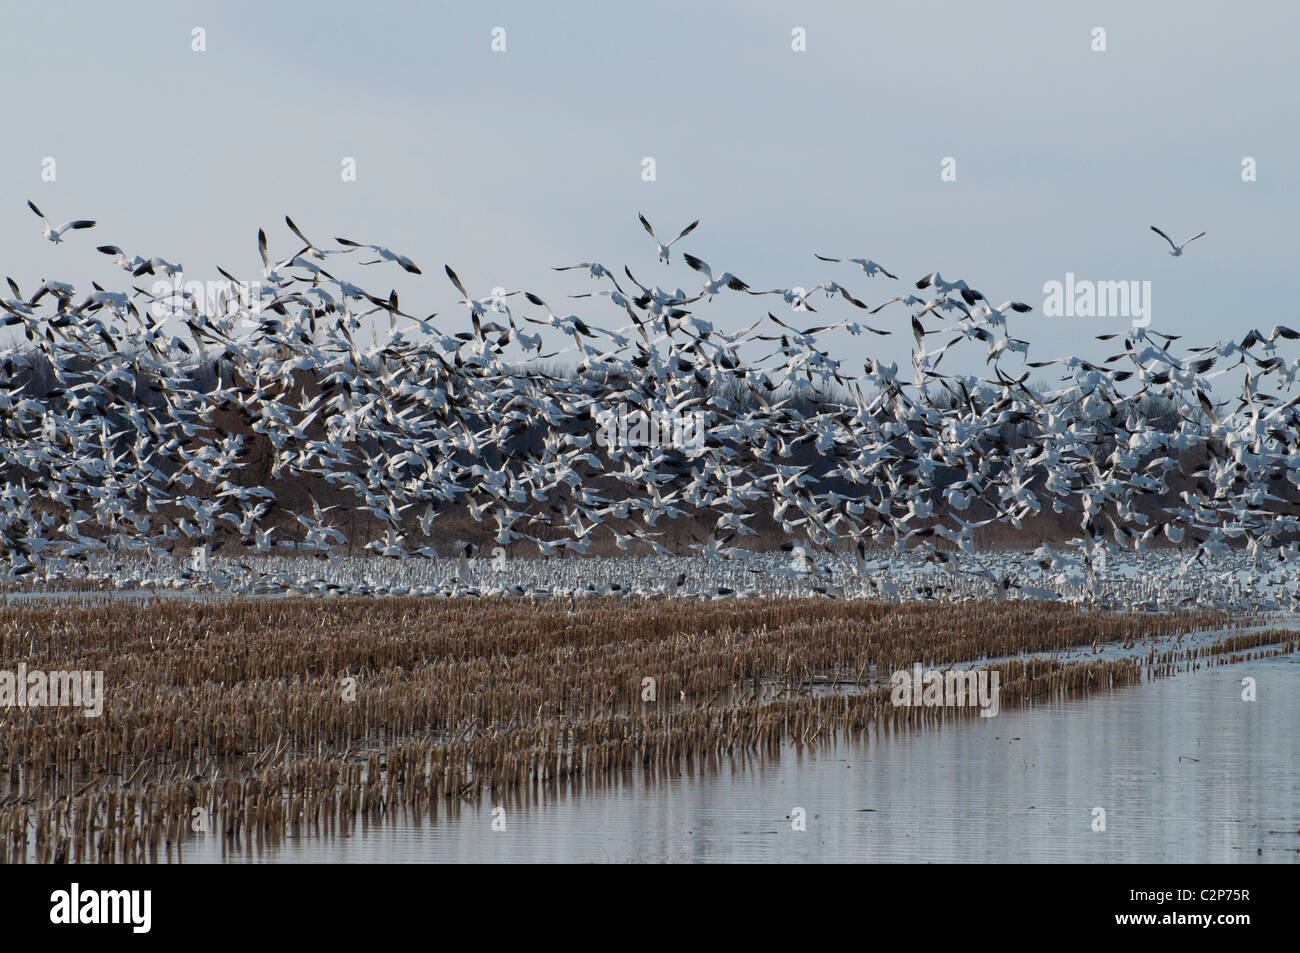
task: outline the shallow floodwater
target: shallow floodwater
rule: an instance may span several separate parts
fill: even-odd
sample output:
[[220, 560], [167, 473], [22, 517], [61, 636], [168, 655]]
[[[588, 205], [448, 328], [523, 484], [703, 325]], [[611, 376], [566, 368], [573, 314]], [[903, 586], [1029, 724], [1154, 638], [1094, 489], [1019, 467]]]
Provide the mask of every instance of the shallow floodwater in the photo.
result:
[[[494, 831], [491, 800], [426, 817], [357, 825], [348, 836], [307, 836], [270, 847], [223, 849], [215, 836], [185, 845], [184, 862], [241, 861], [333, 863], [398, 862], [1251, 862], [1300, 863], [1300, 656], [1290, 656], [1207, 669], [1083, 698], [951, 722], [939, 729], [870, 736], [870, 741], [783, 752], [779, 759], [721, 760], [718, 770], [690, 777], [646, 782], [638, 772], [626, 784], [546, 797], [539, 803], [507, 808], [504, 831]], [[1241, 680], [1248, 675], [1256, 679], [1257, 701], [1243, 702]], [[797, 806], [806, 812], [806, 831], [794, 831], [788, 817]], [[1105, 809], [1105, 831], [1092, 830], [1096, 807]]]

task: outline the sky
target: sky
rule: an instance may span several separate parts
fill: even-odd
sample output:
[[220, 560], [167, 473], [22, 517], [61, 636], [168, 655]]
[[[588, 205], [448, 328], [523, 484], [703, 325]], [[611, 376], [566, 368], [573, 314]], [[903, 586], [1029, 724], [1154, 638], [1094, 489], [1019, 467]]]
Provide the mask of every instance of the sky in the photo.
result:
[[[424, 276], [348, 262], [346, 276], [379, 293], [396, 287], [406, 311], [437, 312], [449, 332], [469, 325], [441, 266], [451, 263], [476, 298], [496, 287], [537, 292], [556, 309], [614, 328], [619, 316], [604, 299], [566, 300], [565, 295], [605, 287], [580, 272], [554, 273], [549, 267], [594, 259], [666, 288], [699, 286], [676, 252], [685, 249], [763, 289], [838, 281], [873, 307], [932, 271], [965, 279], [996, 303], [1012, 297], [1036, 308], [1010, 320], [1011, 334], [1031, 341], [1033, 358], [1114, 353], [1091, 336], [1127, 329], [1127, 317], [1045, 317], [1044, 283], [1067, 279], [1151, 281], [1151, 327], [1199, 345], [1299, 319], [1284, 288], [1295, 277], [1300, 135], [1295, 106], [1300, 5], [1277, 2], [1015, 3], [474, 3], [49, 3], [5, 6], [6, 50], [0, 61], [8, 136], [0, 157], [0, 271], [31, 291], [43, 277], [123, 289], [127, 276], [93, 248], [106, 242], [185, 264], [187, 279], [217, 279], [216, 267], [256, 278], [258, 227], [285, 258], [298, 249], [282, 220], [287, 212], [318, 245], [340, 236], [386, 245], [419, 263]], [[858, 370], [866, 356], [906, 362], [914, 342], [899, 304], [869, 322], [895, 332], [890, 338], [837, 336], [832, 354]], [[779, 299], [725, 294], [698, 314], [735, 331], [770, 311], [791, 318]], [[698, 217], [700, 224], [663, 267], [635, 217], [641, 211], [667, 236]], [[56, 222], [91, 217], [99, 224], [56, 245], [43, 241], [28, 198]], [[815, 260], [813, 254], [872, 258], [899, 276], [898, 282]], [[1155, 223], [1179, 240], [1205, 229], [1180, 259], [1148, 227]], [[839, 301], [815, 317], [856, 320], [863, 314]], [[1242, 181], [1245, 158], [1254, 159], [1255, 181]], [[355, 160], [355, 182], [341, 175], [346, 157]], [[492, 50], [498, 27], [506, 49]]]

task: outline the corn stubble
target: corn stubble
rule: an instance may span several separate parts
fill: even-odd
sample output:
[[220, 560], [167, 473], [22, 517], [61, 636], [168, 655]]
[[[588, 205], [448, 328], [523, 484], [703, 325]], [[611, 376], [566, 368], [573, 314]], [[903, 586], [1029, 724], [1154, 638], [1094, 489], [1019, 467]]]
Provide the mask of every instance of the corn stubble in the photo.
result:
[[[48, 669], [104, 670], [103, 716], [89, 719], [76, 708], [0, 709], [0, 861], [109, 862], [178, 859], [193, 837], [222, 837], [228, 846], [342, 832], [397, 814], [434, 817], [490, 791], [495, 802], [514, 803], [623, 780], [636, 770], [654, 778], [706, 771], [725, 757], [779, 756], [782, 747], [903, 730], [971, 716], [976, 710], [892, 706], [886, 679], [897, 669], [1107, 645], [1234, 625], [1224, 613], [1122, 614], [1027, 602], [937, 604], [788, 600], [588, 599], [576, 604], [499, 599], [472, 602], [350, 598], [325, 601], [289, 598], [198, 603], [166, 602], [0, 608], [0, 660]], [[1281, 629], [1237, 634], [1214, 646], [1183, 650], [1170, 642], [1144, 656], [1105, 660], [1024, 658], [987, 664], [1001, 672], [1001, 707], [1124, 685], [1214, 662], [1296, 651], [1296, 633]], [[196, 808], [206, 812], [207, 831], [195, 834]], [[651, 677], [656, 701], [642, 700]]]

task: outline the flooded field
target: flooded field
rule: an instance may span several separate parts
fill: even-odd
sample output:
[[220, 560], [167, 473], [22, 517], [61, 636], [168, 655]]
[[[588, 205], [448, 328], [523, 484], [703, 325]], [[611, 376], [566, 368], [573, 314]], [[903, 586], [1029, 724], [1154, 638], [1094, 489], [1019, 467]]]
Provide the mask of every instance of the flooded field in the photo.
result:
[[[1180, 851], [1281, 851], [1299, 824], [1294, 815], [1297, 631], [1288, 617], [1247, 618], [1218, 611], [1125, 613], [1030, 602], [894, 603], [866, 600], [695, 599], [457, 600], [281, 597], [271, 600], [110, 600], [12, 603], [0, 609], [0, 750], [0, 861], [31, 863], [251, 859], [275, 860], [398, 859], [634, 860], [905, 859], [1084, 856], [1122, 848], [1130, 859], [1174, 859]], [[1247, 675], [1256, 701], [1241, 700]]]
[[[725, 758], [696, 776], [649, 781], [631, 771], [623, 783], [506, 806], [504, 830], [495, 831], [492, 800], [419, 817], [358, 826], [347, 836], [312, 836], [261, 847], [245, 842], [232, 849], [216, 837], [189, 841], [179, 858], [186, 862], [418, 863], [423, 862], [1023, 862], [1300, 863], [1300, 657], [1292, 655], [1200, 670], [1115, 690], [930, 728], [872, 734], [865, 740], [800, 749], [786, 743], [778, 757]], [[1241, 680], [1254, 677], [1259, 700], [1243, 702]], [[792, 811], [804, 808], [807, 831], [792, 830]], [[1105, 809], [1106, 831], [1093, 831], [1095, 807]]]
[[8, 585], [0, 600], [90, 604], [129, 599], [202, 599], [280, 596], [339, 597], [352, 596], [461, 598], [508, 597], [572, 599], [612, 595], [726, 598], [831, 596], [850, 599], [947, 601], [984, 600], [1055, 602], [1123, 610], [1234, 609], [1245, 612], [1294, 612], [1300, 608], [1300, 576], [1283, 562], [1254, 560], [1245, 550], [1228, 550], [1213, 556], [1170, 549], [1114, 554], [1091, 564], [1078, 555], [1042, 547], [982, 551], [963, 572], [946, 572], [924, 553], [875, 548], [861, 556], [850, 551], [795, 558], [780, 549], [765, 552], [729, 551], [725, 559], [698, 556], [504, 557], [393, 559], [381, 557], [241, 553], [203, 557], [200, 572], [193, 556], [146, 557], [137, 553], [93, 554], [80, 562]]

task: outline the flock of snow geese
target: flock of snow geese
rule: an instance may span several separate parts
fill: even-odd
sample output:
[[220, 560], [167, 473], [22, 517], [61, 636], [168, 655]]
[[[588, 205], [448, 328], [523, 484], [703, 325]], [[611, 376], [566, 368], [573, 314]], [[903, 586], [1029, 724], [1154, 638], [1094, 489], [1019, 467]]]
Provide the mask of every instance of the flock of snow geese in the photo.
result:
[[[1285, 325], [1182, 351], [1177, 336], [1135, 327], [1109, 334], [1118, 353], [1096, 364], [1074, 356], [1030, 361], [1030, 342], [1011, 333], [1031, 305], [1009, 299], [998, 305], [970, 283], [932, 272], [878, 305], [830, 277], [814, 286], [758, 289], [693, 252], [680, 257], [704, 282], [668, 288], [594, 261], [554, 267], [585, 279], [573, 299], [596, 298], [585, 315], [559, 313], [532, 291], [472, 295], [450, 265], [442, 271], [459, 298], [451, 321], [405, 313], [395, 291], [377, 294], [339, 276], [349, 260], [424, 275], [412, 259], [381, 245], [342, 238], [318, 245], [286, 216], [298, 252], [277, 260], [259, 229], [260, 273], [249, 283], [220, 268], [230, 291], [211, 301], [185, 291], [110, 290], [48, 279], [25, 294], [11, 277], [0, 305], [6, 340], [0, 342], [0, 579], [52, 585], [80, 574], [176, 588], [220, 584], [238, 591], [455, 592], [817, 592], [831, 596], [1097, 596], [1097, 574], [1152, 547], [1166, 585], [1185, 579], [1181, 603], [1212, 590], [1211, 575], [1257, 597], [1265, 583], [1280, 606], [1294, 600], [1300, 526], [1290, 501], [1300, 483], [1299, 360], [1278, 351], [1300, 335]], [[901, 331], [915, 339], [910, 373], [875, 357], [850, 368], [826, 342], [832, 334], [887, 336]], [[699, 420], [700, 439], [682, 443], [643, 436], [606, 440], [600, 423], [616, 413], [643, 421]], [[178, 263], [98, 245], [129, 276], [183, 276]], [[1002, 523], [1029, 543], [1019, 565], [976, 545], [976, 532]], [[754, 312], [749, 326], [730, 332], [699, 315], [719, 295]], [[897, 275], [871, 259], [815, 255], [816, 267], [856, 267], [874, 288]], [[1124, 600], [1158, 608], [1171, 604], [1149, 580], [1113, 590]], [[97, 223], [77, 218], [55, 228], [30, 201], [48, 240], [59, 244]], [[698, 220], [664, 243], [642, 214], [663, 271]], [[977, 375], [939, 369], [950, 350], [972, 349]], [[484, 530], [476, 546], [443, 527], [469, 518]], [[627, 553], [610, 560], [558, 559], [599, 545]], [[373, 557], [390, 557], [399, 585], [376, 584]], [[1077, 527], [1052, 547], [1039, 545], [1048, 525]], [[780, 317], [753, 299], [782, 300]], [[494, 542], [506, 566], [484, 562]], [[345, 503], [319, 504], [320, 487]], [[353, 536], [361, 512], [368, 539]]]

